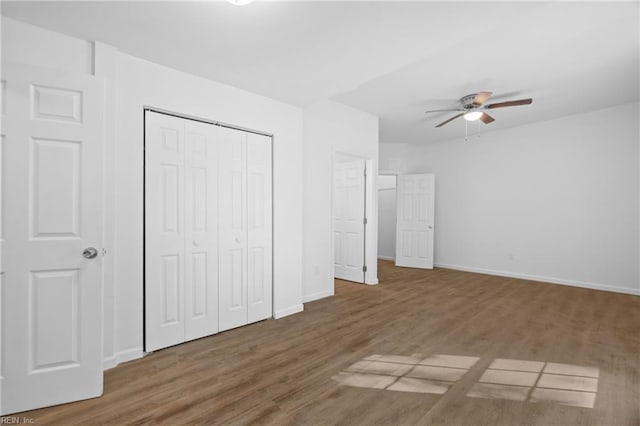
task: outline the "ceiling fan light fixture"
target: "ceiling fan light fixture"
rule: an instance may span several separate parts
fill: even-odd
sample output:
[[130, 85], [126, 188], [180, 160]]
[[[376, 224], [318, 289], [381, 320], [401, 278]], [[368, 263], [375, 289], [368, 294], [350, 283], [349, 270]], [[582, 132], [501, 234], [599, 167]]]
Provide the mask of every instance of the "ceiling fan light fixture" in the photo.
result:
[[475, 121], [479, 119], [483, 114], [483, 112], [479, 111], [471, 111], [464, 114], [464, 119], [468, 121]]

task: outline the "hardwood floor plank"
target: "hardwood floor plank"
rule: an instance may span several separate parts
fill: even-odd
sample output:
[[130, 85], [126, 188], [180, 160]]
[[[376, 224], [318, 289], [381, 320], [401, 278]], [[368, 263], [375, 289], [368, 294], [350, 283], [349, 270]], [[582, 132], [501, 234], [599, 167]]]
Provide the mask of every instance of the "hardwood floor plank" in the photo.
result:
[[[418, 424], [443, 425], [640, 425], [640, 297], [444, 269], [426, 270], [396, 268], [390, 261], [379, 262], [379, 286], [366, 286], [336, 280], [335, 296], [306, 304], [304, 312], [287, 318], [265, 321], [166, 349], [106, 371], [104, 397], [18, 414], [35, 419], [37, 424], [173, 424], [359, 425]], [[527, 401], [471, 397], [467, 395], [490, 365], [497, 358], [590, 367], [583, 371], [598, 371], [597, 388], [585, 401], [595, 398], [593, 408], [575, 407], [552, 402], [534, 402], [529, 399], [534, 387], [518, 388], [519, 395], [526, 395]], [[422, 359], [435, 354], [479, 357], [478, 361], [442, 394], [434, 394], [345, 386], [331, 379], [354, 363], [374, 354], [414, 356]], [[587, 380], [556, 378], [545, 383], [583, 383]], [[563, 391], [539, 391], [537, 395], [570, 395]]]

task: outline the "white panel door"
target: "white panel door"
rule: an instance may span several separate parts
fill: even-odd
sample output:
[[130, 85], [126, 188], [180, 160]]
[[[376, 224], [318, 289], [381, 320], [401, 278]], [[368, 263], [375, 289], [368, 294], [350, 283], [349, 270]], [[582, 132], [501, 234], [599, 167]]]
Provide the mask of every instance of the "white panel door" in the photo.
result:
[[399, 175], [397, 182], [397, 216], [396, 239], [396, 265], [398, 266], [433, 269], [434, 211], [435, 176], [431, 174], [416, 174], [414, 175]]
[[218, 203], [218, 145], [216, 140], [218, 127], [213, 125], [184, 119], [185, 125], [185, 290], [185, 340], [190, 340], [218, 333], [218, 219], [217, 215]]
[[151, 351], [183, 342], [185, 338], [184, 314], [185, 226], [184, 162], [185, 156], [184, 120], [179, 118], [157, 113], [147, 112], [145, 116], [145, 306], [145, 351]]
[[248, 133], [247, 138], [247, 188], [248, 198], [247, 238], [248, 274], [248, 319], [249, 323], [272, 317], [272, 174], [271, 137]]
[[357, 282], [364, 282], [365, 250], [365, 160], [356, 160], [354, 161], [336, 163], [334, 167], [334, 274], [336, 278]]
[[247, 149], [247, 132], [226, 128], [220, 128], [218, 132], [219, 156], [219, 246], [219, 327], [221, 331], [240, 326], [248, 323], [247, 292], [247, 183], [246, 175]]
[[2, 358], [0, 411], [4, 414], [99, 396], [102, 392], [102, 211], [102, 164], [104, 83], [94, 77], [56, 73], [50, 70], [4, 65], [2, 71], [3, 100], [2, 157], [3, 208], [2, 221]]

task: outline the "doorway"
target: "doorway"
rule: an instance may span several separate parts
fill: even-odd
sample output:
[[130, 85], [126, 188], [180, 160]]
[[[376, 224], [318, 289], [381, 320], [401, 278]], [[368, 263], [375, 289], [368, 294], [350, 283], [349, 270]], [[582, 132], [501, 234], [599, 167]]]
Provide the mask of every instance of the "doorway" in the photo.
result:
[[[376, 259], [377, 253], [377, 212], [373, 210], [377, 203], [377, 189], [376, 174], [372, 175], [369, 171], [377, 169], [372, 159], [354, 154], [334, 151], [332, 173], [331, 258], [332, 277], [370, 285], [378, 284]], [[349, 271], [349, 275], [344, 275], [345, 270]]]
[[379, 253], [378, 258], [385, 260], [393, 260], [397, 266], [432, 269], [434, 256], [434, 228], [435, 176], [431, 174], [384, 175], [380, 174], [378, 178], [378, 210], [379, 218], [378, 241]]

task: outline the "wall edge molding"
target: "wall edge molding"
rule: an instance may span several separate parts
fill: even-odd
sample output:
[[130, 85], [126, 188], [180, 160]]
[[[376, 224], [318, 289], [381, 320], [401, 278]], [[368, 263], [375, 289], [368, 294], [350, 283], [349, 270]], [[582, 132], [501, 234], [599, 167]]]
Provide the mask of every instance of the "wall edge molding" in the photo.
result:
[[334, 295], [333, 291], [330, 289], [331, 290], [326, 290], [318, 292], [313, 293], [308, 295], [304, 295], [302, 299], [302, 303], [306, 303], [332, 296]]
[[107, 370], [115, 367], [122, 363], [143, 357], [143, 352], [142, 347], [136, 347], [126, 350], [117, 352], [113, 355], [103, 359], [103, 370]]
[[440, 268], [485, 274], [513, 278], [533, 281], [550, 284], [554, 284], [604, 291], [633, 295], [640, 296], [640, 289], [634, 289], [581, 281], [563, 279], [552, 277], [526, 274], [488, 269], [441, 263], [435, 263], [434, 266]]
[[304, 307], [302, 303], [300, 303], [274, 312], [274, 319], [278, 319], [298, 313], [302, 312], [304, 309]]

